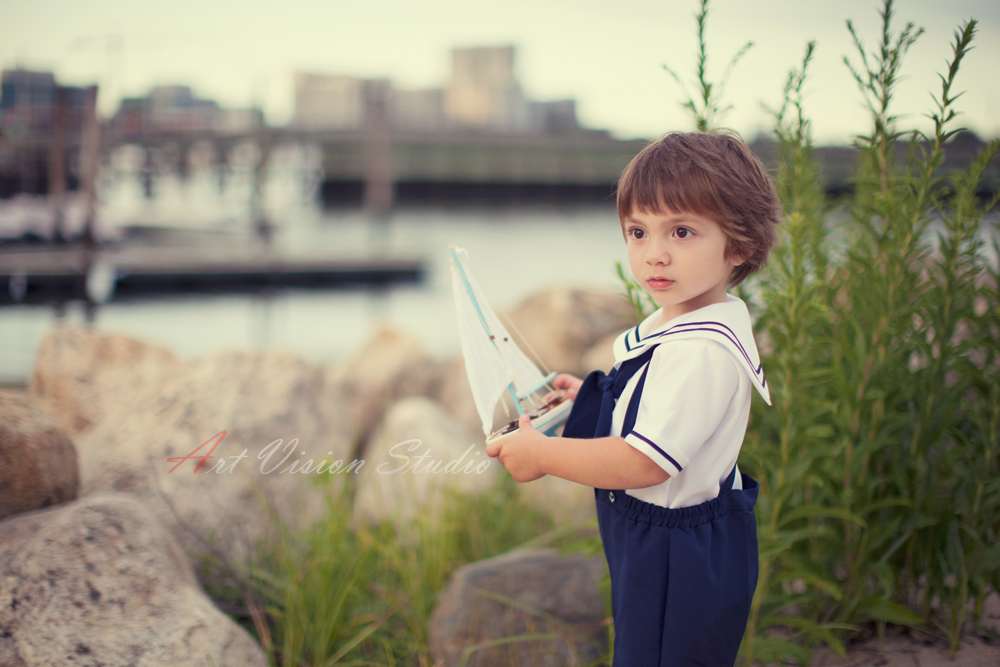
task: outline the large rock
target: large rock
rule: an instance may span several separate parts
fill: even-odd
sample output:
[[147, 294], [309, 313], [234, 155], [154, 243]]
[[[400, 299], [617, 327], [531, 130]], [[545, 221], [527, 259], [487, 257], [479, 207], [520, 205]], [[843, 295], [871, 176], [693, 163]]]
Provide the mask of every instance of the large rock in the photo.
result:
[[31, 402], [21, 395], [10, 392], [0, 392], [0, 520], [14, 514], [67, 502], [76, 498], [79, 490], [79, 473], [75, 447], [63, 429], [51, 416], [32, 407]]
[[147, 387], [178, 370], [180, 363], [173, 354], [163, 348], [123, 336], [106, 334], [87, 328], [56, 324], [43, 338], [37, 351], [34, 368], [29, 381], [29, 395], [45, 410], [51, 413], [72, 434], [81, 432], [99, 420], [123, 401], [127, 401], [138, 388]]
[[218, 610], [202, 592], [180, 547], [142, 504], [125, 495], [92, 496], [62, 507], [24, 514], [0, 522], [0, 665], [15, 667], [54, 665], [155, 666], [159, 665], [237, 667], [268, 664], [263, 651], [247, 633]]
[[[219, 354], [183, 364], [172, 374], [148, 385], [122, 370], [118, 377], [132, 392], [76, 439], [84, 494], [124, 490], [146, 500], [159, 519], [174, 530], [189, 555], [211, 552], [225, 561], [244, 562], [254, 551], [255, 544], [275, 534], [271, 513], [290, 527], [299, 527], [322, 516], [325, 490], [341, 483], [346, 475], [326, 473], [334, 461], [343, 461], [342, 469], [352, 458], [348, 409], [338, 387], [327, 382], [323, 370], [286, 353], [247, 352]], [[167, 461], [190, 455], [212, 455], [196, 473], [199, 460]], [[323, 474], [301, 472], [311, 458], [311, 471], [324, 460]]]
[[[349, 463], [352, 457], [346, 404], [337, 388], [325, 384], [323, 372], [291, 355], [276, 353], [226, 353], [189, 364], [174, 380], [161, 385], [134, 410], [103, 422], [82, 440], [84, 491], [126, 490], [148, 499], [167, 522], [178, 527], [188, 553], [198, 553], [211, 546], [240, 561], [252, 553], [256, 541], [270, 537], [273, 526], [266, 507], [272, 508], [279, 520], [292, 527], [302, 526], [322, 516], [324, 496], [309, 479], [322, 479], [327, 489], [340, 483], [345, 475], [329, 473], [334, 460]], [[196, 461], [187, 461], [171, 473], [174, 464], [166, 459], [185, 456], [225, 429], [226, 437], [213, 453], [215, 458], [196, 473]], [[301, 472], [309, 460], [314, 468], [325, 460], [324, 473]], [[223, 457], [227, 459], [227, 471], [219, 473]], [[208, 444], [198, 454], [207, 453]]]
[[593, 369], [584, 368], [580, 359], [590, 347], [610, 334], [618, 333], [635, 324], [635, 312], [621, 294], [565, 289], [550, 289], [528, 299], [509, 314], [516, 330], [511, 332], [519, 342], [527, 341], [523, 348], [533, 359], [532, 349], [548, 369], [556, 372], [580, 375]]
[[614, 342], [622, 332], [615, 332], [601, 339], [585, 351], [582, 357], [581, 362], [585, 373], [595, 370], [600, 370], [606, 373], [610, 372], [614, 365]]
[[354, 501], [354, 521], [370, 523], [389, 518], [402, 528], [410, 524], [419, 512], [432, 518], [440, 515], [448, 488], [474, 494], [492, 487], [500, 465], [486, 455], [481, 437], [475, 438], [437, 403], [425, 397], [411, 397], [402, 400], [390, 408], [370, 444], [358, 481], [358, 487]]
[[328, 381], [338, 385], [349, 402], [355, 452], [363, 455], [377, 426], [388, 407], [403, 397], [421, 395], [433, 396], [439, 393], [443, 375], [443, 366], [432, 361], [414, 337], [385, 327], [376, 332], [365, 346], [344, 362], [327, 370]]
[[[485, 443], [485, 435], [482, 428], [482, 423], [472, 395], [470, 384], [463, 358], [459, 357], [442, 364], [442, 379], [435, 398], [449, 413], [471, 433], [476, 434], [476, 442]], [[495, 429], [503, 423], [502, 410], [498, 410], [498, 417], [493, 424]]]
[[598, 591], [598, 583], [606, 570], [601, 556], [588, 560], [581, 554], [560, 555], [554, 549], [515, 552], [467, 565], [457, 570], [441, 594], [432, 615], [429, 630], [430, 650], [435, 661], [443, 661], [444, 667], [456, 667], [466, 649], [481, 642], [525, 635], [556, 635], [554, 639], [525, 641], [482, 648], [472, 653], [467, 663], [469, 667], [505, 664], [540, 665], [547, 667], [594, 664], [607, 650], [604, 603]]

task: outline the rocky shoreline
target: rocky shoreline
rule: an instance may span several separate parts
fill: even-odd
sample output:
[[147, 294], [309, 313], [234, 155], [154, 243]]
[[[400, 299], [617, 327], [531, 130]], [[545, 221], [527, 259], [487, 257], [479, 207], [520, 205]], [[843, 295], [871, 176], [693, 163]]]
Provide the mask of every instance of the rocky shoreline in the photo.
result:
[[[267, 665], [262, 647], [206, 597], [193, 568], [206, 553], [234, 568], [254, 562], [259, 544], [275, 538], [276, 523], [298, 530], [321, 518], [327, 494], [346, 484], [356, 484], [353, 521], [359, 524], [389, 519], [404, 528], [418, 511], [434, 515], [446, 488], [475, 493], [490, 487], [501, 470], [482, 453], [482, 432], [460, 356], [446, 362], [433, 361], [412, 338], [398, 331], [380, 330], [351, 359], [320, 367], [283, 352], [228, 352], [183, 362], [166, 349], [122, 336], [58, 324], [43, 338], [27, 388], [0, 390], [0, 667], [43, 665]], [[507, 555], [459, 568], [439, 600], [430, 630], [432, 652], [442, 665], [456, 665], [467, 647], [525, 631], [525, 619], [495, 601], [499, 595], [554, 619], [544, 631], [560, 638], [559, 648], [522, 656], [551, 665], [587, 664], [599, 656], [605, 641], [603, 604], [596, 592], [604, 563], [542, 550]], [[631, 307], [618, 295], [554, 289], [534, 296], [510, 313], [515, 326], [549, 369], [580, 374], [593, 367], [610, 368], [613, 336], [634, 322]], [[546, 478], [518, 488], [526, 501], [561, 526], [581, 525], [593, 516], [592, 491], [560, 480]], [[936, 646], [874, 653], [866, 643], [845, 663], [820, 654], [821, 665], [935, 665], [944, 652]], [[972, 637], [953, 665], [1000, 665], [1000, 648]], [[986, 618], [1000, 629], [1000, 607], [994, 594]], [[489, 651], [481, 651], [468, 664], [491, 664]]]
[[[254, 562], [257, 545], [273, 539], [276, 522], [297, 530], [322, 517], [327, 493], [346, 483], [356, 484], [353, 521], [372, 522], [388, 518], [404, 526], [416, 511], [433, 511], [445, 487], [473, 493], [491, 486], [500, 467], [482, 454], [482, 432], [460, 358], [436, 363], [405, 333], [379, 330], [355, 356], [324, 368], [282, 352], [227, 352], [184, 363], [159, 346], [82, 327], [55, 326], [43, 337], [26, 391], [0, 391], [0, 608], [0, 665], [82, 664], [265, 665], [267, 657], [253, 639], [210, 603], [192, 569], [206, 553], [234, 567]], [[580, 359], [608, 335], [629, 325], [630, 308], [616, 295], [552, 290], [527, 301], [510, 315], [547, 366], [580, 373]], [[563, 523], [591, 517], [590, 495], [552, 479], [554, 490], [534, 489], [534, 504]], [[482, 474], [420, 474], [415, 464], [395, 475], [377, 474], [378, 465], [401, 463], [399, 443], [420, 440], [421, 463], [473, 460]], [[306, 477], [326, 476], [323, 492]]]

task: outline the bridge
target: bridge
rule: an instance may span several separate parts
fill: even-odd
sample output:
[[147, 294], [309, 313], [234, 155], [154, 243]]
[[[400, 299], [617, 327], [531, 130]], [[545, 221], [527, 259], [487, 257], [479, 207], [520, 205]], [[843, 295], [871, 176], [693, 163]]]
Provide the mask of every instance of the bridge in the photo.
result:
[[[371, 124], [361, 131], [314, 131], [262, 127], [250, 132], [223, 134], [214, 132], [146, 133], [130, 136], [102, 133], [100, 150], [105, 159], [116, 146], [135, 144], [147, 151], [147, 171], [152, 172], [152, 154], [167, 155], [168, 168], [183, 174], [188, 168], [188, 155], [196, 144], [210, 144], [215, 166], [226, 168], [236, 147], [250, 142], [257, 147], [257, 176], [263, 180], [273, 148], [290, 142], [318, 146], [322, 155], [321, 197], [327, 207], [367, 207], [382, 213], [397, 205], [431, 205], [551, 203], [565, 205], [612, 202], [613, 187], [626, 163], [647, 144], [642, 140], [616, 140], [604, 132], [583, 130], [548, 134], [505, 134], [461, 130], [432, 133], [406, 133]], [[42, 138], [25, 138], [16, 146], [19, 174], [10, 172], [11, 165], [0, 165], [0, 197], [18, 189], [46, 193], [51, 150]], [[857, 157], [853, 147], [817, 147], [814, 153], [821, 166], [830, 196], [849, 191]], [[949, 143], [944, 171], [966, 167], [983, 144], [971, 135]], [[778, 144], [760, 138], [749, 146], [773, 170], [777, 169]], [[1000, 183], [1000, 155], [987, 168], [980, 194], [996, 192]], [[79, 153], [79, 141], [67, 141], [69, 154]], [[906, 144], [899, 145], [899, 161], [905, 160]], [[69, 187], [74, 187], [77, 178], [69, 174]], [[80, 162], [69, 158], [67, 165]]]

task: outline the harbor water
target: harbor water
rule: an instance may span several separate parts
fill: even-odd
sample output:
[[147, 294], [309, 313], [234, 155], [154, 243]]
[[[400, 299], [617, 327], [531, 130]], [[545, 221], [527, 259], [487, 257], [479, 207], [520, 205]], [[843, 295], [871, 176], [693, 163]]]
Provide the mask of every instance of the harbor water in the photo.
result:
[[[424, 260], [427, 274], [423, 283], [386, 288], [315, 291], [282, 291], [249, 295], [172, 297], [101, 304], [88, 313], [82, 301], [58, 306], [17, 305], [0, 308], [0, 384], [21, 384], [27, 381], [40, 340], [57, 319], [79, 324], [91, 319], [96, 330], [133, 337], [168, 348], [182, 359], [197, 358], [214, 352], [259, 349], [289, 351], [315, 363], [333, 363], [360, 348], [380, 327], [391, 327], [416, 337], [431, 355], [443, 359], [460, 354], [448, 260], [448, 246], [453, 244], [467, 249], [476, 276], [497, 307], [506, 311], [533, 294], [551, 287], [618, 290], [614, 262], [627, 263], [625, 247], [613, 204], [562, 209], [553, 207], [432, 209], [397, 210], [386, 220], [375, 220], [358, 210], [322, 210], [315, 198], [316, 179], [297, 161], [291, 159], [271, 172], [263, 201], [268, 219], [274, 227], [272, 251], [288, 257], [367, 258], [402, 256]], [[260, 244], [253, 235], [250, 212], [240, 204], [247, 201], [246, 171], [235, 170], [225, 188], [219, 189], [211, 172], [196, 173], [183, 180], [174, 175], [159, 176], [153, 198], [147, 200], [127, 166], [105, 186], [101, 211], [109, 237], [119, 225], [150, 232], [169, 227], [174, 235], [224, 249], [229, 244]]]

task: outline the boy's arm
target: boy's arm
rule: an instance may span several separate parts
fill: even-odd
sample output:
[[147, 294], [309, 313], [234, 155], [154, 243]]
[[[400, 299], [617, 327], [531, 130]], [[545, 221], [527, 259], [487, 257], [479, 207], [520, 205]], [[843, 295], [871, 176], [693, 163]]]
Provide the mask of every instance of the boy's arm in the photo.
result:
[[615, 436], [591, 439], [548, 437], [534, 430], [527, 416], [521, 416], [519, 431], [495, 442], [487, 447], [487, 454], [497, 457], [517, 482], [531, 481], [548, 474], [596, 488], [623, 489], [643, 488], [659, 484], [669, 479], [669, 474], [657, 465], [647, 456], [627, 443], [623, 438]]

